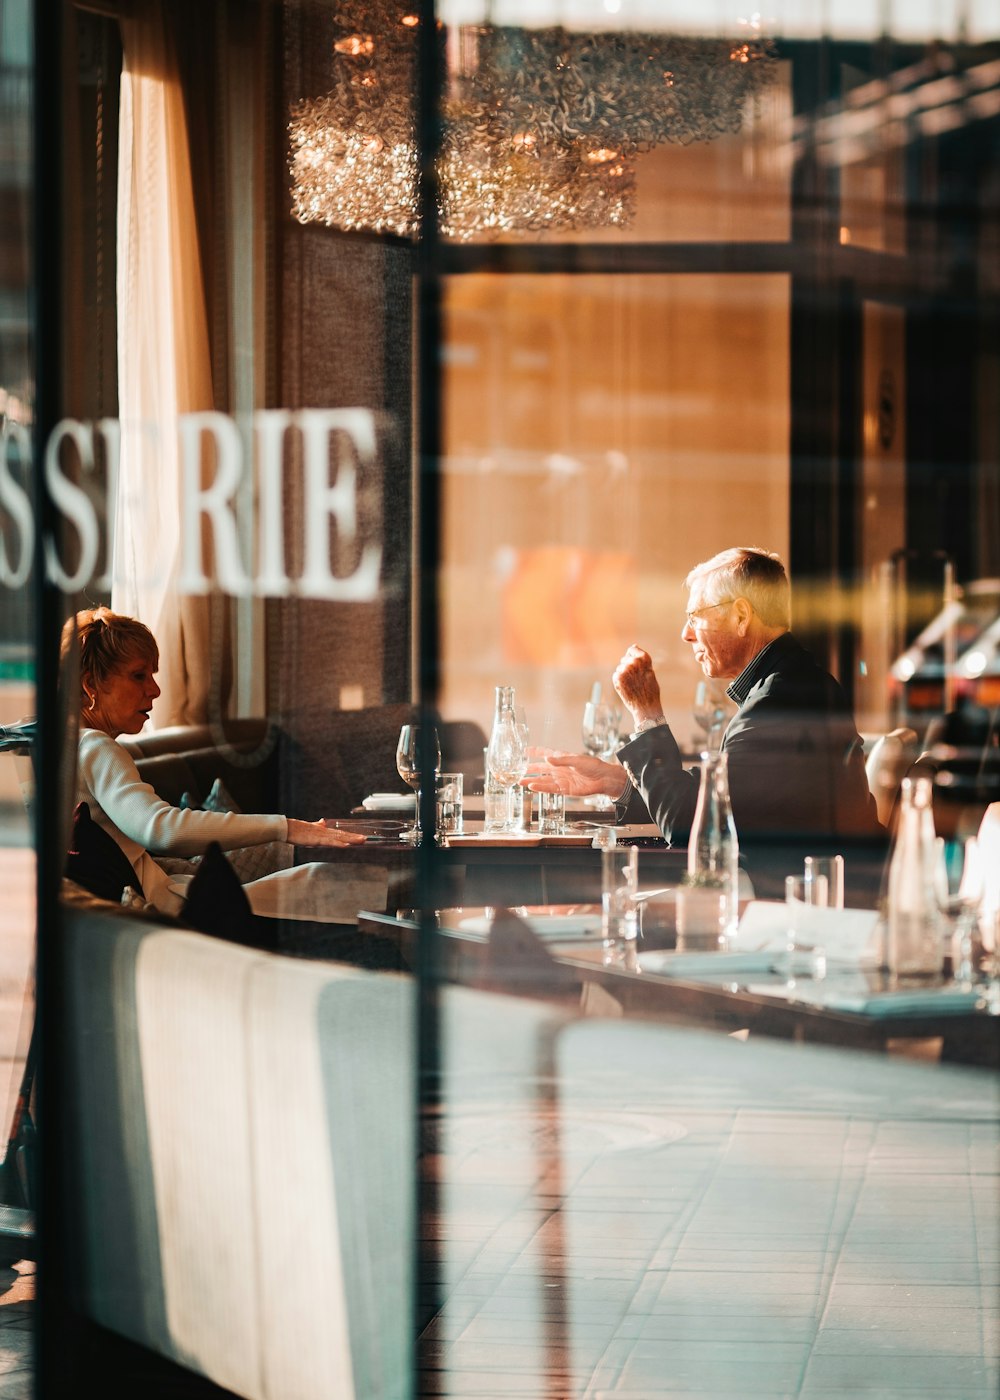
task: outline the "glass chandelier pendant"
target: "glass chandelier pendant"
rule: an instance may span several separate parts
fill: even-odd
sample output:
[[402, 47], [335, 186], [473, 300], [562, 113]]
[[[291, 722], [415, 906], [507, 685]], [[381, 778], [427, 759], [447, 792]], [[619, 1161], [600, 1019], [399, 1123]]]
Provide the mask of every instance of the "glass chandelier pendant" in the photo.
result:
[[[444, 129], [439, 173], [441, 232], [459, 241], [505, 233], [627, 226], [635, 214], [635, 155], [667, 142], [689, 143], [739, 131], [747, 101], [773, 80], [777, 68], [773, 50], [753, 24], [741, 40], [687, 39], [631, 33], [572, 33], [562, 29], [467, 26], [446, 32], [447, 87], [442, 106]], [[332, 87], [325, 95], [293, 104], [289, 122], [292, 213], [301, 223], [320, 222], [345, 230], [389, 231], [406, 237], [418, 234], [417, 159], [414, 110], [417, 14], [398, 0], [344, 0], [336, 11]]]

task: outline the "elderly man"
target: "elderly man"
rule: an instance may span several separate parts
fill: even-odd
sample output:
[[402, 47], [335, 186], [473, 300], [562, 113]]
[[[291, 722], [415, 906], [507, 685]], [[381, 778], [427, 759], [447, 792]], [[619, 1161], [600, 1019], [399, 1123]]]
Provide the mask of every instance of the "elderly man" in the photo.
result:
[[[721, 750], [727, 755], [732, 813], [742, 842], [746, 837], [884, 837], [867, 783], [862, 747], [847, 699], [837, 681], [815, 662], [791, 634], [789, 584], [783, 565], [775, 554], [755, 548], [732, 548], [693, 568], [686, 581], [689, 592], [683, 635], [706, 677], [729, 680], [728, 693], [739, 707], [726, 730]], [[585, 755], [553, 754], [531, 768], [527, 784], [534, 790], [553, 790], [575, 795], [602, 793], [614, 799], [622, 816], [635, 790], [668, 841], [684, 841], [691, 827], [698, 793], [699, 775], [685, 768], [676, 742], [663, 715], [659, 686], [648, 652], [631, 645], [614, 672], [614, 687], [632, 716], [632, 735], [611, 764]]]

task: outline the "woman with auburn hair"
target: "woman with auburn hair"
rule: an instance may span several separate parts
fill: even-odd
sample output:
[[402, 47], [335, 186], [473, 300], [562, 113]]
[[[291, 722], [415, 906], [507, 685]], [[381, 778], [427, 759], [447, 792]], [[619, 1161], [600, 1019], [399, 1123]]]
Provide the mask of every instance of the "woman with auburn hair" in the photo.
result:
[[[343, 847], [363, 843], [365, 836], [285, 816], [181, 809], [165, 801], [141, 778], [131, 754], [118, 741], [119, 735], [140, 733], [160, 692], [155, 676], [158, 666], [158, 648], [150, 630], [137, 619], [100, 607], [80, 611], [63, 626], [61, 659], [67, 663], [75, 644], [79, 649], [80, 721], [77, 773], [77, 802], [88, 805], [91, 819], [119, 845], [136, 874], [146, 901], [164, 913], [176, 916], [182, 909], [185, 878], [165, 869], [159, 858], [192, 858], [202, 854], [215, 841], [225, 851], [279, 841], [305, 847]], [[254, 913], [322, 920], [324, 903], [335, 892], [336, 872], [327, 864], [307, 864], [280, 870], [244, 886]]]

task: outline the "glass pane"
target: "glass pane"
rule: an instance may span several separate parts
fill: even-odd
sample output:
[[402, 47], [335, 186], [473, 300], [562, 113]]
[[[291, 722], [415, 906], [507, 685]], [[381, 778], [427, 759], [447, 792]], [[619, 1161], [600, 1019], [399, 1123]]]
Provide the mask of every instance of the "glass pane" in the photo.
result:
[[[441, 232], [456, 242], [515, 241], [775, 240], [788, 234], [790, 107], [789, 73], [755, 18], [696, 29], [685, 23], [673, 32], [659, 15], [642, 30], [609, 28], [608, 15], [543, 28], [544, 17], [502, 19], [491, 14], [484, 23], [456, 12], [442, 31], [445, 83], [440, 180]], [[355, 2], [335, 7], [310, 58], [290, 122], [292, 211], [303, 223], [411, 235], [417, 225], [414, 105], [418, 15], [394, 4], [371, 6]]]
[[[58, 523], [45, 564], [67, 616], [103, 603], [149, 630], [98, 619], [62, 672], [72, 721], [41, 736], [63, 762], [47, 798], [69, 830], [59, 909], [59, 1064], [71, 1108], [52, 1163], [69, 1223], [42, 1308], [69, 1301], [104, 1337], [114, 1389], [136, 1394], [125, 1338], [170, 1364], [242, 1396], [566, 1394], [858, 1390], [884, 1385], [878, 1338], [899, 1333], [899, 1263], [865, 1272], [865, 1331], [829, 1327], [846, 1267], [866, 1254], [865, 1205], [876, 1201], [895, 1241], [930, 1220], [905, 1280], [935, 1297], [962, 1272], [959, 1329], [899, 1353], [925, 1377], [996, 1379], [982, 1323], [984, 1165], [997, 1134], [984, 1074], [996, 1066], [997, 971], [973, 940], [976, 985], [965, 986], [940, 923], [940, 967], [913, 1005], [889, 963], [887, 866], [904, 769], [925, 745], [942, 768], [931, 814], [951, 856], [998, 804], [1000, 426], [997, 19], [986, 3], [789, 0], [764, 18], [678, 0], [445, 0], [434, 10], [393, 0], [91, 0], [57, 7], [66, 83], [51, 187], [65, 191], [59, 412], [46, 457]], [[883, 827], [846, 852], [835, 819], [767, 842], [757, 871], [753, 820], [793, 768], [812, 797], [816, 730], [759, 768], [752, 817], [730, 802], [744, 866], [713, 895], [711, 854], [640, 790], [624, 813], [603, 793], [568, 790], [544, 832], [521, 782], [525, 743], [614, 758], [635, 720], [618, 705], [609, 733], [594, 713], [629, 645], [648, 648], [669, 733], [652, 735], [694, 798], [701, 752], [727, 746], [737, 643], [766, 605], [759, 595], [688, 598], [690, 568], [733, 544], [776, 550], [791, 572], [793, 630], [851, 716], [825, 754], [869, 784]], [[30, 0], [0, 0], [0, 411], [4, 416], [0, 514], [0, 725], [38, 708], [24, 541], [33, 401], [28, 263]], [[0, 755], [4, 945], [13, 959], [0, 1055], [10, 1117], [31, 1016], [33, 855], [15, 758]], [[417, 211], [420, 25], [440, 20], [440, 235], [421, 247]], [[844, 855], [850, 932], [871, 942], [805, 949], [802, 912], [783, 884], [829, 847]], [[735, 908], [762, 937], [720, 977], [719, 918]], [[946, 1202], [919, 1196], [911, 1164], [932, 1160], [957, 1185]], [[79, 1358], [56, 1325], [40, 1355], [78, 1388]], [[698, 908], [716, 923], [707, 966], [681, 962]], [[125, 639], [105, 670], [93, 642], [103, 626]]]
[[664, 707], [684, 742], [696, 742], [691, 707], [695, 681], [680, 637], [687, 571], [733, 539], [771, 540], [784, 553], [788, 539], [788, 279], [780, 276], [572, 276], [551, 275], [452, 277], [446, 293], [442, 697], [444, 711], [489, 717], [494, 684], [515, 683], [539, 741], [577, 749], [581, 712], [596, 680], [611, 695], [611, 673], [625, 647], [637, 640], [653, 653], [662, 676]]
[[25, 1206], [25, 1139], [10, 1142], [34, 1016], [35, 869], [32, 831], [28, 809], [33, 793], [32, 745], [18, 723], [35, 716], [33, 606], [30, 577], [33, 536], [30, 449], [34, 388], [30, 352], [29, 230], [31, 213], [32, 93], [30, 6], [12, 3], [0, 8], [0, 235], [4, 252], [0, 277], [0, 508], [0, 887], [4, 892], [0, 914], [0, 942], [5, 954], [0, 1029], [0, 1103], [3, 1107], [3, 1202]]

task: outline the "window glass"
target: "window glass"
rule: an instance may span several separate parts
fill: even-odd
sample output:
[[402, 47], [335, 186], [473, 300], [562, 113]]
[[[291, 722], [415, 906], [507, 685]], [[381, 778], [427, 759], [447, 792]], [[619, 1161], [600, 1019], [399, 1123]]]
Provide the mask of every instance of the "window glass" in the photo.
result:
[[732, 540], [769, 540], [784, 553], [788, 538], [788, 279], [777, 275], [577, 276], [458, 276], [449, 281], [446, 294], [444, 509], [442, 576], [442, 706], [489, 720], [494, 684], [515, 682], [540, 741], [576, 747], [582, 708], [596, 680], [611, 694], [611, 673], [628, 644], [639, 641], [653, 653], [662, 672], [665, 710], [685, 743], [698, 743], [690, 711], [696, 678], [680, 638], [687, 572]]
[[[29, 1051], [34, 1015], [35, 862], [30, 811], [34, 797], [33, 743], [21, 725], [35, 715], [34, 618], [31, 565], [34, 538], [31, 457], [34, 387], [31, 359], [31, 292], [30, 275], [32, 64], [30, 5], [10, 0], [0, 6], [0, 360], [0, 868], [0, 943], [5, 951], [0, 1008], [0, 1102], [7, 1186], [4, 1203], [22, 1211], [35, 1205], [26, 1168], [32, 1122], [17, 1113], [19, 1095], [32, 1084]], [[23, 1127], [18, 1134], [13, 1131], [19, 1116]]]

